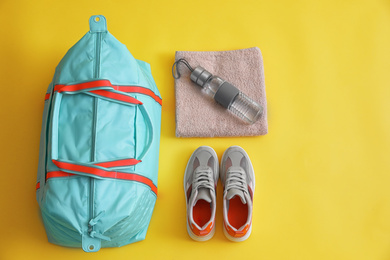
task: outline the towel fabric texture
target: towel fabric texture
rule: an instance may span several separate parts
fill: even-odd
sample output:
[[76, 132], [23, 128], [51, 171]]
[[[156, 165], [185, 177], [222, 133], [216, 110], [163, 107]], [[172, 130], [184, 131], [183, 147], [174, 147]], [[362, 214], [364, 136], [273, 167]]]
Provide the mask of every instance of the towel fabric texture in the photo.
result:
[[218, 137], [241, 136], [253, 136], [264, 135], [268, 133], [267, 114], [267, 107], [264, 78], [263, 59], [259, 48], [255, 47], [252, 48], [228, 51], [203, 52], [185, 51], [177, 51], [175, 59], [185, 58], [193, 68], [200, 66], [206, 69], [215, 76], [218, 76], [234, 85], [242, 92], [252, 99], [260, 104], [264, 109], [262, 117], [255, 124], [250, 125], [237, 118], [226, 109], [221, 106], [208, 96], [201, 91], [201, 87], [192, 82], [189, 77], [191, 73], [184, 64], [178, 63], [178, 69], [181, 77], [175, 80], [176, 118], [176, 137]]

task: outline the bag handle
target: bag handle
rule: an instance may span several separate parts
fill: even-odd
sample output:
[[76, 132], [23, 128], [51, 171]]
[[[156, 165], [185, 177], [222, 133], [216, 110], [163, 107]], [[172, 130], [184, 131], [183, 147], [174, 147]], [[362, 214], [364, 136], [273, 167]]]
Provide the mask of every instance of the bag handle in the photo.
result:
[[72, 94], [76, 94], [83, 93], [91, 95], [111, 101], [118, 102], [122, 102], [126, 105], [133, 104], [140, 105], [144, 104], [142, 102], [118, 90], [120, 86], [112, 85], [110, 81], [105, 79], [101, 79], [97, 80], [80, 83], [72, 84], [67, 84], [65, 85], [61, 84], [55, 85], [54, 90], [55, 92], [59, 93]]
[[[129, 158], [119, 158], [114, 160], [119, 161], [127, 161], [134, 160], [126, 166], [134, 165], [142, 160], [149, 150], [153, 141], [153, 124], [147, 111], [142, 102], [132, 97], [115, 90], [115, 87], [107, 80], [99, 80], [95, 81], [87, 82], [77, 84], [61, 85], [56, 85], [54, 88], [55, 93], [53, 105], [52, 129], [51, 138], [52, 136], [51, 151], [53, 162], [59, 162], [70, 163], [81, 166], [86, 166], [106, 171], [107, 172], [112, 172], [111, 169], [104, 167], [109, 165], [108, 163], [102, 162], [83, 163], [71, 161], [66, 161], [59, 158], [58, 153], [58, 125], [60, 106], [63, 94], [77, 94], [82, 93], [125, 105], [138, 107], [145, 120], [146, 125], [148, 130], [147, 143], [144, 149], [140, 154], [137, 159]], [[94, 175], [101, 178], [107, 177], [108, 179], [113, 177], [103, 175], [99, 176], [92, 172], [80, 172], [86, 175]], [[60, 169], [68, 172], [69, 170], [61, 167], [61, 164], [55, 163]], [[119, 165], [123, 167], [127, 165]]]
[[50, 172], [47, 174], [54, 175], [61, 175], [61, 177], [74, 175], [78, 175], [90, 177], [97, 179], [104, 179], [108, 178], [113, 179], [129, 180], [139, 182], [144, 184], [150, 187], [153, 192], [157, 195], [157, 187], [152, 180], [144, 176], [138, 174], [122, 172], [114, 170], [108, 170], [107, 168], [96, 165], [84, 163], [76, 163], [68, 161], [60, 160], [51, 160], [57, 167], [64, 172]]

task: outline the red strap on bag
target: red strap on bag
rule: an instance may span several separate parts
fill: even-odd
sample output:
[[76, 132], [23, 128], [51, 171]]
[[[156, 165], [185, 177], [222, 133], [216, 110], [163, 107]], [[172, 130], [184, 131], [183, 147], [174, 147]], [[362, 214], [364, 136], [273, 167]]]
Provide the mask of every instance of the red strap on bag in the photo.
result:
[[[69, 92], [88, 91], [95, 94], [103, 96], [108, 97], [106, 93], [115, 93], [108, 90], [93, 90], [96, 89], [106, 87], [110, 89], [127, 93], [138, 93], [150, 96], [157, 102], [162, 106], [162, 99], [149, 89], [143, 87], [137, 86], [126, 86], [112, 85], [110, 81], [102, 79], [104, 80], [98, 80], [81, 83], [76, 84], [64, 85], [63, 84], [55, 85], [54, 91], [59, 93], [64, 92]], [[118, 98], [113, 98], [122, 101], [126, 102], [128, 101], [121, 100], [121, 96], [115, 96]], [[120, 93], [116, 93], [114, 94], [121, 95]], [[128, 97], [127, 95], [123, 95], [123, 96]], [[97, 93], [94, 91], [100, 91]], [[48, 96], [44, 97], [48, 99]], [[111, 95], [109, 98], [112, 98]], [[134, 102], [129, 102], [132, 103]]]
[[[102, 178], [110, 178], [117, 179], [134, 181], [142, 183], [150, 187], [153, 192], [157, 195], [157, 188], [151, 180], [143, 176], [133, 173], [129, 173], [114, 171], [104, 170], [104, 169], [88, 166], [52, 160], [55, 165], [62, 170], [66, 171], [77, 172], [81, 174], [90, 175], [96, 176]], [[57, 171], [53, 172], [47, 172], [47, 178], [60, 177], [65, 177], [72, 176], [68, 174], [76, 174], [74, 173], [65, 173], [62, 171]]]
[[141, 160], [133, 159], [125, 159], [121, 160], [112, 161], [96, 163], [94, 165], [107, 168], [119, 167], [132, 166], [137, 164], [141, 162]]

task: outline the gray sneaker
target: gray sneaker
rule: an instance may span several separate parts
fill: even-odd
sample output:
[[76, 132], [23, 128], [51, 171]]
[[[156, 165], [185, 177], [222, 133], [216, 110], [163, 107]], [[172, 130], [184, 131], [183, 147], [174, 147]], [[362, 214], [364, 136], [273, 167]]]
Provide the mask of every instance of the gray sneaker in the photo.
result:
[[186, 199], [187, 213], [187, 231], [191, 238], [197, 241], [205, 241], [211, 239], [215, 232], [216, 195], [216, 189], [219, 169], [218, 158], [215, 152], [211, 147], [205, 146], [201, 146], [194, 151], [189, 160], [185, 171], [184, 180], [184, 190]]
[[253, 167], [248, 154], [240, 146], [230, 146], [224, 153], [221, 160], [220, 177], [224, 189], [223, 196], [223, 207], [224, 233], [227, 238], [232, 241], [237, 242], [243, 241], [247, 239], [251, 233], [252, 227], [253, 197], [255, 186], [255, 177]]

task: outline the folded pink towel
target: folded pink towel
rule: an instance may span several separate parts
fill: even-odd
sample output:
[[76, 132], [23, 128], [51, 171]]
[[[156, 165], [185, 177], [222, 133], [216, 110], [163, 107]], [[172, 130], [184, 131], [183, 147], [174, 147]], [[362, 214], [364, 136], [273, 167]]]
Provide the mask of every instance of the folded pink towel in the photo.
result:
[[235, 86], [249, 97], [260, 104], [264, 108], [263, 115], [258, 121], [251, 125], [247, 124], [234, 116], [227, 110], [218, 104], [210, 97], [201, 92], [201, 88], [190, 80], [190, 71], [181, 63], [178, 67], [181, 77], [175, 80], [176, 114], [176, 137], [216, 137], [239, 136], [251, 136], [264, 135], [268, 133], [267, 114], [267, 106], [265, 90], [263, 62], [261, 52], [259, 48], [256, 47], [252, 48], [229, 51], [206, 52], [176, 51], [176, 59], [185, 58], [192, 67], [200, 66], [204, 68], [214, 75], [222, 78]]

